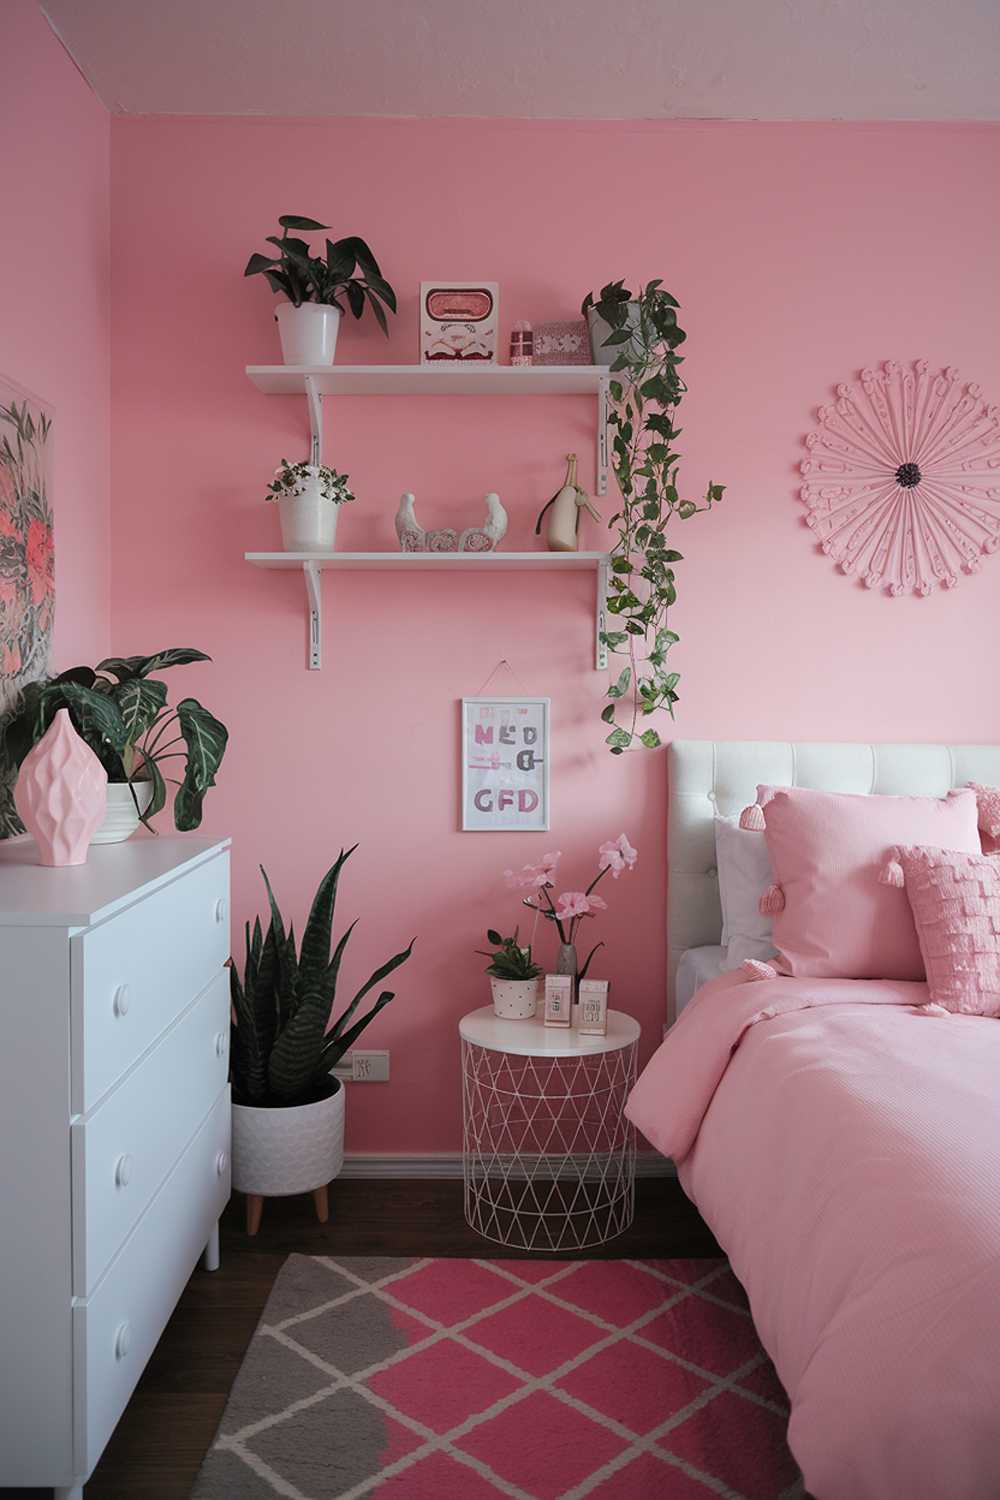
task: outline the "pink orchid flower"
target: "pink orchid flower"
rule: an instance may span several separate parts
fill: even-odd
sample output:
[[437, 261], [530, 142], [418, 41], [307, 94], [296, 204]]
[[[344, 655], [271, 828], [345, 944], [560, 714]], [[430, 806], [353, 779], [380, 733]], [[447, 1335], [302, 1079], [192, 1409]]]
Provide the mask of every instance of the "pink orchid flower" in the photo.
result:
[[623, 870], [633, 868], [637, 860], [637, 851], [630, 844], [626, 835], [622, 833], [617, 840], [607, 842], [599, 847], [600, 869], [610, 869], [612, 876], [616, 880]]
[[556, 910], [556, 915], [559, 920], [568, 920], [588, 915], [597, 910], [607, 910], [607, 904], [602, 898], [593, 894], [588, 896], [585, 892], [564, 892], [559, 895]]
[[551, 886], [556, 868], [561, 855], [560, 850], [543, 855], [539, 865], [526, 865], [519, 871], [505, 870], [505, 879], [509, 889], [531, 889], [535, 890]]

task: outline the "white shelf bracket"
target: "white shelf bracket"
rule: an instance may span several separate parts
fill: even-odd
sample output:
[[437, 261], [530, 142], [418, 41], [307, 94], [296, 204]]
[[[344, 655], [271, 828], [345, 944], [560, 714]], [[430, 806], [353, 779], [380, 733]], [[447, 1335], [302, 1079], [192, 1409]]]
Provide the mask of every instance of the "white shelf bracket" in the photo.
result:
[[320, 572], [315, 563], [306, 561], [303, 566], [308, 606], [308, 642], [307, 665], [310, 670], [320, 670], [322, 663], [322, 601]]
[[608, 647], [601, 637], [607, 628], [607, 607], [609, 568], [609, 561], [605, 559], [598, 563], [596, 571], [595, 643], [595, 670], [606, 670], [608, 665]]
[[608, 379], [602, 377], [598, 384], [597, 399], [596, 468], [596, 492], [599, 497], [607, 495], [609, 462], [608, 447]]
[[318, 466], [321, 462], [323, 431], [323, 399], [317, 388], [315, 377], [305, 376], [305, 388], [309, 412], [310, 430], [310, 463]]

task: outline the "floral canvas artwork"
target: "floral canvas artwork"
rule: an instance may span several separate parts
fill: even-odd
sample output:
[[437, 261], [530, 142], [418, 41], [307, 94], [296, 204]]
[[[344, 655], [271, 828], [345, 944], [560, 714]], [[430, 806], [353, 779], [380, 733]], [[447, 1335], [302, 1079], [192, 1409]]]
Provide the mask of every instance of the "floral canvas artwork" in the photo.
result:
[[[54, 611], [54, 560], [51, 497], [51, 414], [45, 403], [0, 375], [0, 719], [17, 698], [23, 685], [47, 673]], [[12, 802], [13, 767], [0, 764], [0, 838], [22, 831]]]

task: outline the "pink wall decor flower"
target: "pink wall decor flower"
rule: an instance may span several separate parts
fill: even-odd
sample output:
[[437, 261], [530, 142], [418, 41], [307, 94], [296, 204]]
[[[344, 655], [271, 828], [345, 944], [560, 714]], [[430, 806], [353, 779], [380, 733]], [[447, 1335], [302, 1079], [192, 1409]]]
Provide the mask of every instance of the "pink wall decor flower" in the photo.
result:
[[27, 530], [26, 551], [27, 570], [31, 591], [32, 603], [38, 605], [45, 599], [53, 587], [54, 567], [53, 535], [50, 527], [38, 519], [31, 519]]
[[637, 851], [630, 844], [626, 835], [622, 833], [617, 840], [600, 845], [599, 852], [601, 870], [610, 869], [612, 876], [616, 880], [622, 871], [633, 868], [637, 860]]

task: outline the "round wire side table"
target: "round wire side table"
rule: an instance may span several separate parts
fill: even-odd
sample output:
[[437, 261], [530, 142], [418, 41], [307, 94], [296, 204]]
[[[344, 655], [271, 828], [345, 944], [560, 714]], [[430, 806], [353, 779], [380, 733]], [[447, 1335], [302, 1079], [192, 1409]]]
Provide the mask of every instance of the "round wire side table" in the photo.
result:
[[465, 1015], [460, 1022], [463, 1082], [465, 1220], [484, 1237], [508, 1247], [534, 1251], [566, 1251], [598, 1246], [630, 1227], [635, 1207], [635, 1133], [623, 1110], [635, 1080], [640, 1024], [623, 1013], [609, 1010], [606, 1036], [588, 1036], [571, 1029], [545, 1027], [540, 1016], [529, 1020], [503, 1020], [488, 1006]]

